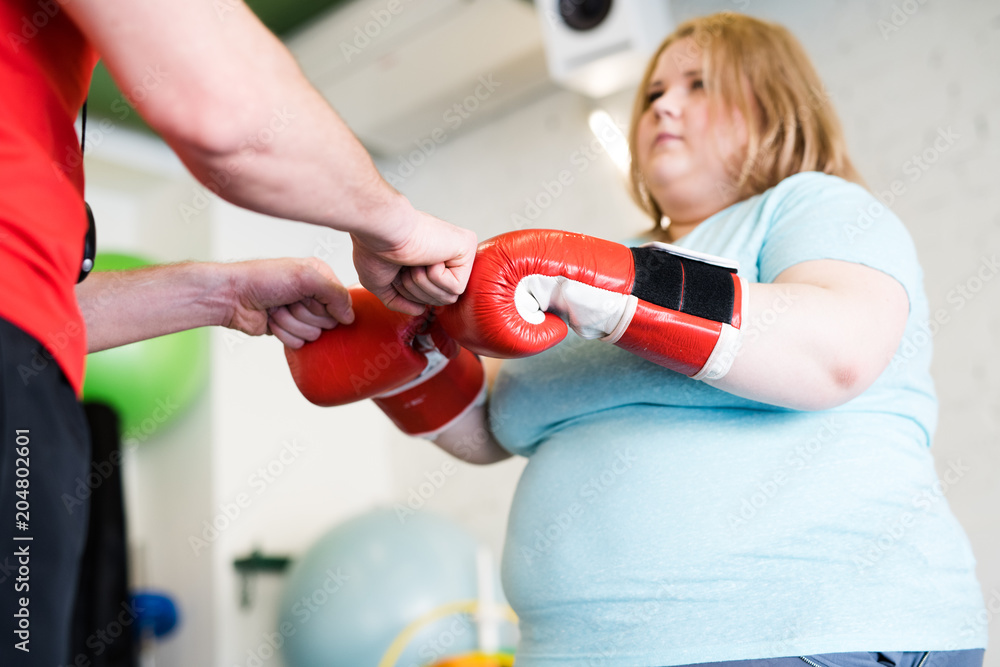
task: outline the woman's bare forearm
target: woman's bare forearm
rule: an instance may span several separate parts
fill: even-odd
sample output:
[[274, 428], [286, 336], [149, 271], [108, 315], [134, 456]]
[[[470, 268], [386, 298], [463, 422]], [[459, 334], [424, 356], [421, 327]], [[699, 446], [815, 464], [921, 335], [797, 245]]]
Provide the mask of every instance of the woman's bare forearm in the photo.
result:
[[501, 447], [489, 430], [487, 414], [487, 407], [484, 405], [475, 407], [434, 440], [435, 444], [448, 453], [468, 463], [484, 465], [497, 462], [508, 458], [512, 455]]

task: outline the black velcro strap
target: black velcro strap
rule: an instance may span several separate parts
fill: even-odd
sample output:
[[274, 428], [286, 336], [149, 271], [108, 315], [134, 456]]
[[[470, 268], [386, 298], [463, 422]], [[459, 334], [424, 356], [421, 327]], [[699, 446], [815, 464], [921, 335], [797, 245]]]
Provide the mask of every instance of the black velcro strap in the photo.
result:
[[703, 261], [678, 256], [668, 251], [652, 248], [634, 247], [632, 251], [635, 267], [635, 283], [632, 293], [637, 298], [662, 307], [718, 322], [729, 323], [733, 317], [735, 293], [732, 276], [736, 271]]

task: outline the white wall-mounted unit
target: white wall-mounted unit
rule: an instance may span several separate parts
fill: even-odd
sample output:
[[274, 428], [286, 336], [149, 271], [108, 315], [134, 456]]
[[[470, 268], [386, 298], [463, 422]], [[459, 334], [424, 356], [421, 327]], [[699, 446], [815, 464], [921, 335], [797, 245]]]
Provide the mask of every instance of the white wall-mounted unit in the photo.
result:
[[545, 41], [548, 66], [552, 78], [560, 84], [594, 98], [607, 96], [637, 82], [651, 53], [673, 28], [668, 0], [535, 0]]
[[287, 41], [306, 73], [370, 151], [390, 157], [416, 148], [428, 141], [438, 144], [480, 121], [551, 85], [546, 71], [543, 41], [533, 7], [523, 0], [355, 0], [315, 22]]

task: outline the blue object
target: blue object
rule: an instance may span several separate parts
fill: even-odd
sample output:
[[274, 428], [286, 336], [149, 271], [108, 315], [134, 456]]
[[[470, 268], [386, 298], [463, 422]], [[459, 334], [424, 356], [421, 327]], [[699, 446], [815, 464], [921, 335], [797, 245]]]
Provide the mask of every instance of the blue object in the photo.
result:
[[172, 632], [177, 625], [179, 619], [177, 607], [171, 597], [166, 594], [149, 591], [134, 593], [131, 598], [133, 607], [137, 615], [135, 626], [137, 632], [141, 637], [149, 631], [157, 638], [163, 637]]
[[[477, 598], [476, 540], [461, 527], [444, 518], [427, 512], [383, 509], [361, 515], [331, 529], [294, 565], [280, 604], [280, 622], [274, 645], [280, 641], [289, 667], [376, 667], [389, 647], [404, 630], [448, 604]], [[430, 664], [448, 656], [468, 652], [476, 647], [476, 626], [467, 615], [453, 615], [433, 621], [415, 635], [395, 664], [402, 666]]]

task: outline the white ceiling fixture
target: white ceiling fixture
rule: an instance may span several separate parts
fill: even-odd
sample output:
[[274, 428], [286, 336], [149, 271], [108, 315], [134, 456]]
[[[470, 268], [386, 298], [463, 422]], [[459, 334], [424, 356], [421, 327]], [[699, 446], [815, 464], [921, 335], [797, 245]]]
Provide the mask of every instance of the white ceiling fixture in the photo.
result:
[[594, 98], [602, 98], [637, 83], [651, 54], [674, 27], [668, 0], [535, 0], [545, 40], [548, 66], [552, 78], [564, 86]]
[[546, 71], [543, 39], [533, 7], [522, 0], [357, 0], [330, 13], [286, 41], [306, 74], [370, 151], [389, 157], [418, 148], [427, 151], [467, 128], [551, 86]]

